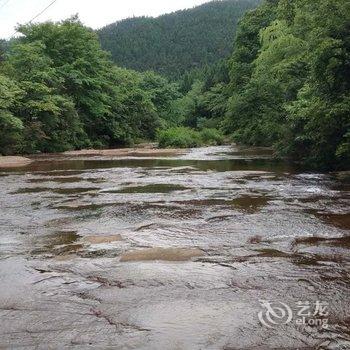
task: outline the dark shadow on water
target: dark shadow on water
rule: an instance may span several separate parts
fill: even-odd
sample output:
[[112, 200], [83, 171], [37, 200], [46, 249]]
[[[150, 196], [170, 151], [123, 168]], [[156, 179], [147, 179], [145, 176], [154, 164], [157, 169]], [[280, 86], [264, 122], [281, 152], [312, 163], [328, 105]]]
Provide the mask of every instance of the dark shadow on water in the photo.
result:
[[71, 177], [69, 176], [65, 177], [63, 176], [61, 177], [51, 177], [41, 178], [43, 177], [31, 179], [27, 180], [27, 182], [32, 183], [53, 182], [60, 183], [73, 183], [80, 182], [84, 180], [80, 177], [72, 176]]
[[302, 237], [295, 239], [294, 244], [294, 246], [299, 245], [328, 245], [343, 248], [350, 248], [350, 234], [349, 236], [337, 237], [319, 237], [315, 236], [311, 237]]
[[265, 248], [261, 249], [256, 249], [257, 252], [259, 252], [258, 257], [272, 257], [270, 258], [279, 257], [286, 257], [284, 258], [290, 257], [290, 254], [274, 249], [268, 248]]
[[[293, 166], [282, 161], [267, 159], [245, 160], [238, 159], [208, 160], [169, 159], [131, 159], [103, 160], [99, 159], [95, 160], [84, 160], [76, 159], [74, 160], [66, 160], [38, 161], [31, 164], [21, 170], [16, 169], [16, 173], [26, 172], [30, 171], [45, 175], [50, 171], [61, 171], [54, 174], [57, 175], [78, 175], [78, 171], [98, 169], [119, 168], [117, 167], [134, 168], [140, 167], [147, 168], [156, 168], [162, 167], [169, 168], [189, 166], [202, 171], [217, 171], [221, 172], [226, 171], [268, 171], [280, 173], [285, 172], [295, 172], [296, 170]], [[6, 172], [12, 171], [9, 168]]]
[[350, 230], [350, 214], [334, 214], [329, 213], [327, 214], [319, 214], [319, 216], [321, 219], [329, 224], [330, 224], [345, 230]]
[[87, 203], [81, 202], [83, 203], [76, 203], [60, 204], [52, 206], [52, 208], [60, 210], [70, 211], [74, 212], [77, 211], [88, 211], [95, 212], [97, 211], [102, 212], [104, 208], [122, 206], [125, 204], [121, 203], [102, 203], [98, 204], [92, 203]]
[[35, 193], [50, 192], [60, 194], [68, 194], [66, 195], [73, 194], [86, 193], [88, 192], [97, 191], [101, 188], [59, 188], [39, 187], [34, 187], [32, 188], [21, 188], [11, 193], [14, 194], [26, 194]]
[[175, 185], [169, 184], [148, 184], [150, 185], [140, 186], [127, 187], [117, 190], [107, 190], [102, 192], [105, 193], [123, 193], [127, 194], [138, 193], [169, 193], [175, 191], [179, 191], [189, 189], [183, 186], [174, 184]]
[[58, 231], [58, 232], [43, 236], [37, 239], [37, 243], [38, 247], [34, 249], [29, 252], [33, 255], [49, 254], [58, 255], [65, 253], [75, 252], [79, 250], [84, 246], [76, 242], [81, 238], [76, 231]]
[[316, 210], [307, 210], [307, 212], [313, 215], [328, 225], [337, 227], [344, 230], [350, 230], [350, 213], [328, 213], [320, 212]]
[[253, 213], [258, 211], [262, 208], [268, 204], [269, 198], [264, 196], [257, 197], [249, 196], [244, 196], [234, 199], [232, 199], [229, 203], [234, 206], [238, 209], [243, 210], [249, 213]]

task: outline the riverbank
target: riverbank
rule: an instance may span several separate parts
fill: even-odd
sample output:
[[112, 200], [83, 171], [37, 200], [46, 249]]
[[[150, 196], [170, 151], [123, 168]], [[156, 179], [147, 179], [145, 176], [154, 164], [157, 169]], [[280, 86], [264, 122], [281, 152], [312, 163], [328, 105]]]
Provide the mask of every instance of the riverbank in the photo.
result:
[[93, 149], [89, 149], [65, 152], [61, 155], [74, 156], [133, 156], [137, 157], [138, 156], [142, 157], [149, 156], [172, 156], [184, 154], [187, 152], [185, 149], [159, 149], [151, 146], [149, 147], [121, 148], [119, 149], [105, 149], [101, 150]]
[[19, 156], [0, 156], [0, 168], [13, 168], [26, 166], [32, 163], [32, 160], [28, 158]]
[[98, 156], [103, 157], [168, 157], [182, 155], [189, 151], [185, 149], [158, 149], [155, 144], [141, 144], [138, 146], [131, 148], [101, 149], [87, 149], [63, 152], [64, 153], [44, 153], [32, 155], [20, 156], [0, 156], [0, 169], [25, 167], [31, 164], [38, 159], [47, 158], [53, 158], [90, 157], [94, 157]]

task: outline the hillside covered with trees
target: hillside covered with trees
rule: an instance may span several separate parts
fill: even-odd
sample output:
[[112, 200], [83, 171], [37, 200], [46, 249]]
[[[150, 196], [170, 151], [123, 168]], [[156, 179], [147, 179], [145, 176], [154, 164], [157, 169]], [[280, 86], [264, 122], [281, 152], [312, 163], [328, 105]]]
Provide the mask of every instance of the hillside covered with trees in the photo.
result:
[[257, 6], [260, 0], [226, 0], [210, 2], [194, 8], [180, 11], [155, 18], [149, 17], [143, 17], [126, 19], [107, 26], [98, 31], [102, 47], [107, 51], [111, 52], [113, 61], [119, 66], [134, 69], [138, 71], [154, 70], [159, 73], [172, 78], [178, 78], [186, 71], [215, 63], [220, 59], [228, 57], [232, 50], [233, 41], [238, 21], [247, 10]]

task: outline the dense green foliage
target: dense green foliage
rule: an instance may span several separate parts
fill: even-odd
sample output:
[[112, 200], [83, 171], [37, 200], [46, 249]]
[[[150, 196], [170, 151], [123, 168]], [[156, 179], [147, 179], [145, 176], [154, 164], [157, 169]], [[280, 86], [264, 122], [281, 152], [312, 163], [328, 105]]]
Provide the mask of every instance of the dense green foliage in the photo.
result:
[[113, 65], [108, 56], [101, 48], [96, 34], [83, 26], [75, 17], [57, 24], [48, 22], [43, 24], [23, 26], [19, 29], [23, 36], [12, 43], [0, 65], [0, 153], [9, 154], [18, 152], [27, 153], [39, 151], [44, 152], [54, 152], [83, 147], [108, 147], [132, 143], [137, 138], [152, 139], [155, 135], [156, 129], [169, 122], [165, 119], [174, 101], [179, 95], [177, 86], [169, 83], [166, 79], [149, 72], [142, 74], [119, 68]]
[[227, 130], [233, 132], [237, 141], [254, 145], [275, 145], [279, 153], [316, 168], [324, 168], [349, 167], [350, 155], [350, 27], [350, 2], [341, 0], [321, 0], [316, 2], [311, 0], [269, 0], [256, 9], [246, 14], [240, 24], [237, 34], [234, 53], [229, 63], [231, 79], [229, 88], [231, 96], [228, 103], [226, 125]]
[[0, 62], [4, 60], [5, 58], [5, 54], [8, 48], [9, 43], [8, 42], [8, 41], [1, 39], [0, 40]]
[[229, 75], [227, 61], [221, 61], [209, 67], [205, 67], [204, 69], [191, 71], [184, 75], [180, 84], [180, 90], [184, 93], [184, 97], [180, 101], [182, 106], [183, 122], [186, 126], [197, 128], [220, 128], [225, 116], [228, 97], [228, 92], [227, 85], [229, 81]]
[[[115, 46], [122, 58], [138, 69], [143, 70], [150, 67], [174, 77], [183, 72], [176, 84], [151, 71], [138, 72], [115, 66], [107, 53], [101, 49], [97, 34], [86, 28], [75, 18], [58, 23], [22, 26], [19, 30], [24, 36], [10, 42], [0, 42], [0, 153], [54, 152], [85, 147], [110, 147], [130, 144], [141, 139], [158, 139], [161, 147], [191, 147], [207, 144], [219, 144], [223, 142], [222, 131], [233, 136], [236, 142], [259, 146], [274, 146], [278, 154], [314, 168], [323, 170], [350, 169], [350, 2], [342, 0], [265, 0], [260, 6], [247, 12], [238, 24], [231, 58], [219, 60], [221, 49], [211, 44], [214, 40], [220, 47], [224, 39], [226, 51], [229, 34], [228, 27], [235, 32], [238, 15], [257, 2], [227, 1], [210, 3], [194, 9], [160, 17], [128, 20], [102, 30], [100, 36], [118, 33], [120, 46]], [[162, 36], [165, 27], [170, 34], [174, 29], [180, 37]], [[213, 22], [221, 22], [222, 27], [215, 27]], [[226, 14], [231, 18], [228, 25]], [[227, 12], [222, 17], [223, 7]], [[152, 40], [159, 46], [153, 47]], [[212, 37], [207, 31], [213, 30]]]
[[200, 131], [200, 137], [204, 145], [222, 145], [224, 142], [224, 135], [218, 129], [212, 128], [205, 128]]
[[14, 153], [18, 151], [17, 146], [21, 142], [22, 136], [22, 132], [24, 128], [22, 120], [15, 116], [11, 111], [15, 107], [17, 99], [21, 97], [22, 93], [23, 93], [14, 82], [2, 75], [0, 75], [0, 150], [2, 153], [9, 154]]
[[223, 1], [214, 1], [191, 9], [180, 11], [155, 18], [145, 17], [127, 19], [107, 26], [98, 31], [103, 48], [111, 52], [114, 62], [123, 67], [135, 69], [139, 71], [152, 70], [172, 78], [177, 78], [188, 70], [201, 67], [207, 64], [212, 64], [223, 58], [228, 57], [231, 52], [234, 34], [236, 29], [237, 22], [244, 12], [256, 6], [261, 0], [225, 0]]
[[185, 127], [174, 127], [166, 129], [160, 130], [157, 135], [157, 140], [160, 148], [188, 148], [201, 146], [206, 145], [221, 145], [224, 141], [224, 136], [219, 130], [215, 129], [202, 129], [201, 131], [197, 131], [191, 128]]
[[172, 128], [160, 130], [157, 136], [157, 140], [159, 144], [159, 147], [164, 148], [184, 148], [197, 147], [203, 144], [202, 143], [198, 132], [190, 128], [182, 127], [174, 127]]
[[232, 134], [236, 142], [259, 146], [274, 146], [278, 154], [299, 162], [312, 168], [325, 169], [350, 168], [350, 162], [350, 2], [341, 0], [265, 0], [259, 7], [247, 12], [239, 23], [232, 55], [227, 62], [223, 61], [203, 70], [193, 70], [185, 74], [180, 82], [180, 86], [185, 95], [181, 100], [185, 110], [183, 124], [192, 127], [223, 127], [227, 134]]

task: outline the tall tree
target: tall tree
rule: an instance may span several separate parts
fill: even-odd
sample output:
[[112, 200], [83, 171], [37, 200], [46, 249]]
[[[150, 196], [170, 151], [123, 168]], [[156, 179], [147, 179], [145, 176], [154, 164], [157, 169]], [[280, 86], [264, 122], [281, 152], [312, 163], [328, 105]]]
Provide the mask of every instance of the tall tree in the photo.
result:
[[23, 125], [21, 145], [17, 145], [18, 150], [24, 152], [33, 152], [38, 151], [51, 152], [84, 147], [108, 147], [132, 143], [135, 138], [146, 137], [153, 137], [159, 124], [158, 108], [162, 110], [161, 102], [154, 98], [150, 91], [142, 86], [144, 78], [141, 74], [116, 67], [109, 58], [108, 54], [101, 49], [97, 36], [93, 31], [83, 26], [76, 17], [57, 23], [50, 22], [18, 27], [23, 36], [11, 43], [4, 62], [0, 66], [0, 71], [16, 84], [23, 93], [20, 103], [5, 107], [20, 119]]

